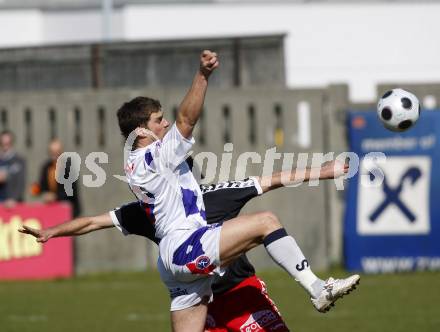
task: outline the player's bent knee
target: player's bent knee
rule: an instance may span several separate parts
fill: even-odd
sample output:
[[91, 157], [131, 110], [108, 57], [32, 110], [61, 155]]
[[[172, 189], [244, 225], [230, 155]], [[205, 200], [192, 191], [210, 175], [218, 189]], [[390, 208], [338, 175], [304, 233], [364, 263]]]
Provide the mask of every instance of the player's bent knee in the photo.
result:
[[259, 220], [264, 230], [264, 234], [268, 234], [278, 229], [282, 228], [282, 226], [277, 216], [273, 213], [269, 211], [265, 211], [260, 213]]

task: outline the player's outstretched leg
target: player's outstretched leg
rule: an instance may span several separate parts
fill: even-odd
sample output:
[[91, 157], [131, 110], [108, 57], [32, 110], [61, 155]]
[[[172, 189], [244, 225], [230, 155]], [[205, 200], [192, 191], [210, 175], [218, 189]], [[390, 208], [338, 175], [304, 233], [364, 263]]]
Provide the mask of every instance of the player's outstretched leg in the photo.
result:
[[337, 299], [352, 290], [359, 281], [359, 276], [355, 275], [345, 279], [336, 279], [330, 278], [326, 281], [319, 279], [312, 271], [307, 260], [293, 237], [288, 235], [276, 216], [270, 212], [264, 212], [253, 214], [240, 216], [224, 223], [222, 227], [220, 239], [220, 258], [223, 265], [227, 265], [234, 260], [241, 254], [263, 243], [265, 248], [272, 259], [289, 273], [309, 294], [316, 309], [321, 312], [328, 311]]

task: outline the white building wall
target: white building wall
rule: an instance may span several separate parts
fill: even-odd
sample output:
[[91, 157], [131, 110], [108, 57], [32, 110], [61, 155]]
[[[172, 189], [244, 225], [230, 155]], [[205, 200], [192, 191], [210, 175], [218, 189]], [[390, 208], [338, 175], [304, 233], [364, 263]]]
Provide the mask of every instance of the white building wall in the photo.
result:
[[[55, 43], [67, 43], [90, 42], [100, 41], [102, 39], [103, 29], [102, 17], [101, 12], [97, 10], [90, 9], [88, 10], [78, 10], [50, 11], [44, 13], [44, 23], [43, 27], [45, 42], [50, 44]], [[112, 29], [111, 33], [114, 39], [122, 39], [123, 37], [120, 11], [115, 11], [112, 20]]]
[[45, 42], [42, 29], [43, 19], [41, 11], [37, 10], [4, 10], [0, 12], [0, 47], [32, 46], [39, 45]]
[[[112, 38], [119, 40], [148, 40], [253, 35], [286, 33], [286, 52], [287, 82], [290, 87], [323, 86], [332, 83], [346, 82], [350, 84], [351, 97], [353, 101], [371, 101], [375, 96], [376, 83], [395, 81], [404, 82], [440, 82], [440, 43], [438, 37], [440, 30], [440, 3], [410, 4], [394, 3], [294, 4], [278, 3], [269, 5], [256, 3], [244, 4], [219, 4], [181, 5], [135, 5], [114, 9]], [[0, 11], [0, 47], [98, 41], [102, 36], [102, 19], [100, 10], [42, 11]]]
[[440, 4], [357, 4], [278, 4], [266, 5], [260, 4], [238, 5], [233, 4], [170, 6], [131, 6], [124, 9], [124, 21], [125, 38], [129, 40], [144, 39], [175, 38], [264, 34], [282, 32], [287, 34], [286, 49], [287, 82], [290, 87], [319, 86], [337, 82], [346, 82], [350, 84], [351, 98], [355, 101], [371, 101], [375, 96], [375, 87], [377, 83], [394, 81], [417, 82], [440, 82], [440, 43], [438, 37], [440, 30]]

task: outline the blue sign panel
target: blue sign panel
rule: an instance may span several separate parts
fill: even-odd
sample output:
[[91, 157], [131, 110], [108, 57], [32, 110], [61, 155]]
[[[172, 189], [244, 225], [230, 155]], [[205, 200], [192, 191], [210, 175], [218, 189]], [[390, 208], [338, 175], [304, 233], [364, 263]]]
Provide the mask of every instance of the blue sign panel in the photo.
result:
[[[351, 151], [359, 155], [359, 171], [349, 182], [346, 204], [346, 211], [344, 231], [344, 253], [346, 267], [350, 270], [358, 270], [371, 273], [417, 270], [429, 270], [440, 269], [440, 111], [424, 111], [414, 127], [403, 133], [397, 133], [385, 130], [374, 111], [362, 112], [349, 112], [348, 121], [348, 131]], [[381, 152], [385, 155], [381, 156], [374, 152]]]

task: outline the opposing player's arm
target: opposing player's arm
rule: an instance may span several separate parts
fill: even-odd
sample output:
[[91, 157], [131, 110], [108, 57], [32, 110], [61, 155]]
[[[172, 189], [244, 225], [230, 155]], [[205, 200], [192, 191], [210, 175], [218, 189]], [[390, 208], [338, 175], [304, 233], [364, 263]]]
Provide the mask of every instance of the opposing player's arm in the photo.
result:
[[77, 218], [67, 222], [45, 229], [35, 229], [24, 225], [21, 229], [17, 230], [22, 233], [34, 236], [37, 242], [43, 243], [54, 237], [71, 236], [76, 236], [81, 235], [102, 229], [114, 227], [110, 214], [111, 213], [105, 213], [97, 216]]
[[208, 85], [208, 79], [212, 72], [220, 65], [216, 53], [206, 50], [202, 52], [200, 59], [200, 67], [194, 78], [190, 89], [184, 98], [180, 105], [176, 121], [177, 128], [184, 138], [190, 138], [195, 125], [202, 111], [206, 92]]
[[333, 179], [342, 176], [348, 172], [348, 164], [335, 160], [334, 161], [328, 162], [317, 168], [307, 168], [284, 171], [274, 173], [268, 176], [256, 177], [262, 189], [263, 193], [282, 187], [301, 183], [319, 179], [323, 180], [328, 179]]

